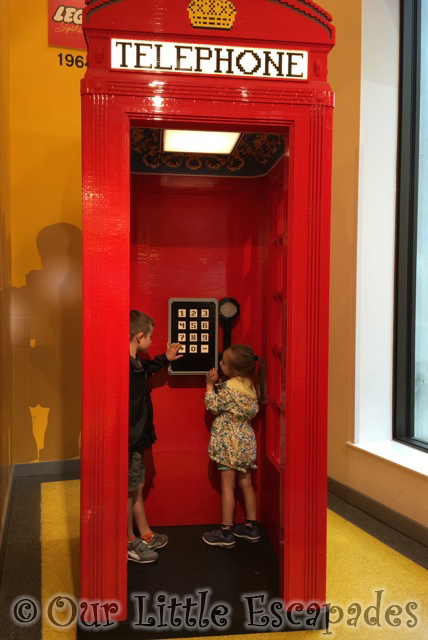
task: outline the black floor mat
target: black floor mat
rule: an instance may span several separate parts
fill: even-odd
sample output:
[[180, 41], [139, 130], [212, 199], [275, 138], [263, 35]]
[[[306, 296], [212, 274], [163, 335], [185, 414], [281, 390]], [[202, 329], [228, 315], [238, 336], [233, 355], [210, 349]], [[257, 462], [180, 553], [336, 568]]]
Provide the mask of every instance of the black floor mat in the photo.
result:
[[[266, 605], [270, 599], [279, 599], [279, 567], [277, 558], [266, 537], [262, 535], [260, 543], [250, 543], [239, 539], [233, 549], [224, 549], [207, 545], [202, 540], [202, 533], [214, 527], [198, 526], [165, 527], [160, 530], [171, 538], [169, 544], [159, 551], [159, 560], [151, 565], [128, 562], [128, 619], [110, 632], [105, 629], [108, 638], [127, 638], [131, 635], [143, 639], [222, 635], [269, 631], [260, 627], [246, 628], [245, 624], [252, 621], [249, 612], [250, 601], [241, 599], [245, 593], [250, 599], [250, 594], [260, 597], [252, 600], [254, 610], [260, 609], [261, 597]], [[175, 621], [182, 624], [176, 627], [171, 626], [171, 606], [173, 597], [177, 598]], [[217, 615], [212, 618], [210, 612], [218, 603], [223, 606], [216, 611]], [[186, 598], [196, 605], [189, 607], [186, 621]], [[146, 626], [150, 621], [150, 617], [154, 617], [153, 627]], [[226, 619], [227, 625], [221, 626], [221, 619]], [[194, 627], [185, 624], [195, 622]], [[255, 614], [253, 620], [258, 621]]]
[[[128, 593], [130, 602], [128, 609], [128, 621], [137, 620], [141, 613], [141, 602], [145, 604], [145, 616], [148, 608], [157, 614], [158, 620], [161, 612], [156, 607], [157, 600], [156, 595], [162, 592], [169, 598], [175, 594], [178, 602], [184, 603], [184, 596], [191, 596], [193, 602], [206, 599], [208, 611], [215, 603], [223, 603], [228, 610], [228, 617], [239, 629], [234, 632], [245, 633], [244, 623], [246, 611], [240, 596], [245, 593], [266, 594], [267, 600], [279, 597], [279, 571], [277, 558], [264, 535], [256, 545], [240, 539], [232, 550], [209, 546], [202, 541], [202, 534], [211, 528], [205, 526], [193, 526], [171, 527], [161, 529], [170, 536], [170, 543], [159, 551], [159, 558], [157, 562], [149, 565], [141, 565], [132, 562], [128, 562]], [[195, 620], [201, 613], [202, 602], [190, 610]], [[150, 599], [136, 599], [131, 595], [143, 592], [150, 594]], [[220, 627], [216, 632], [225, 635], [226, 629]], [[178, 614], [185, 618], [181, 606]], [[165, 637], [171, 637], [172, 628]], [[215, 627], [209, 633], [215, 635]], [[183, 628], [180, 633], [174, 635], [183, 636]], [[155, 637], [163, 637], [156, 633]], [[202, 629], [196, 634], [200, 635]]]

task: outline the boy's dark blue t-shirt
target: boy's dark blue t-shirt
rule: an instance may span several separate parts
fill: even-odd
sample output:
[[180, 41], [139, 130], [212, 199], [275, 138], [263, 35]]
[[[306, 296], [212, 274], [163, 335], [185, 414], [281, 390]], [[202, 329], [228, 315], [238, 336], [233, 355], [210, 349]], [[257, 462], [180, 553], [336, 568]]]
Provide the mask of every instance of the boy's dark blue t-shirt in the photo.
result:
[[151, 400], [150, 391], [147, 381], [148, 377], [169, 364], [165, 354], [156, 357], [152, 360], [147, 361], [142, 359], [137, 353], [137, 358], [129, 357], [129, 452], [140, 451], [151, 446], [156, 439], [155, 431], [153, 421], [153, 408]]

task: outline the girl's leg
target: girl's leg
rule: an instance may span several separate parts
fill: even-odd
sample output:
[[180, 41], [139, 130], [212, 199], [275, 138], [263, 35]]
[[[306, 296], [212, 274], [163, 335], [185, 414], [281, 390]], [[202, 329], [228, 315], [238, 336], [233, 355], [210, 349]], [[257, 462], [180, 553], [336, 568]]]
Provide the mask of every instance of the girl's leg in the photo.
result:
[[205, 543], [209, 545], [232, 549], [236, 544], [235, 537], [232, 531], [235, 503], [234, 493], [236, 472], [230, 468], [225, 470], [220, 470], [221, 476], [221, 488], [222, 494], [221, 498], [222, 512], [222, 521], [221, 528], [210, 531], [203, 534], [202, 538]]
[[221, 471], [221, 482], [222, 498], [221, 502], [222, 506], [222, 524], [225, 525], [232, 526], [234, 521], [235, 499], [234, 494], [236, 473], [233, 469]]
[[243, 493], [245, 505], [247, 521], [256, 521], [257, 511], [257, 504], [256, 495], [252, 484], [251, 475], [251, 471], [247, 470], [246, 472], [238, 472], [238, 483]]

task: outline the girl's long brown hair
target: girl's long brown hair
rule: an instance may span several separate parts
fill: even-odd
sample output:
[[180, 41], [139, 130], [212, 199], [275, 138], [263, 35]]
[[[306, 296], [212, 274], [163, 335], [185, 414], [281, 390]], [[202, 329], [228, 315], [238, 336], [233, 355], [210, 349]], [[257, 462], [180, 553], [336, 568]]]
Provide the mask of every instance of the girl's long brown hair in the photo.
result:
[[[229, 362], [230, 366], [235, 373], [240, 376], [252, 379], [256, 378], [255, 385], [259, 402], [264, 404], [267, 403], [267, 391], [266, 368], [264, 360], [259, 356], [255, 356], [253, 349], [248, 345], [240, 344], [236, 344], [229, 347], [227, 350], [229, 357]], [[255, 377], [256, 361], [258, 365], [257, 375]]]

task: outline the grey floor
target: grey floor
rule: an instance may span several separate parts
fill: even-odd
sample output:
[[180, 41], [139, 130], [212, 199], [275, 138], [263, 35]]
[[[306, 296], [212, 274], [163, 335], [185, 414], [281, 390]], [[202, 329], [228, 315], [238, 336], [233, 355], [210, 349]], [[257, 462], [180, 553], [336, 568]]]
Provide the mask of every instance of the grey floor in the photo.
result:
[[[76, 474], [58, 475], [51, 474], [42, 476], [18, 477], [13, 480], [10, 501], [9, 513], [5, 524], [6, 528], [3, 544], [0, 555], [0, 638], [6, 640], [40, 640], [42, 632], [40, 619], [29, 625], [19, 626], [12, 621], [10, 614], [11, 607], [17, 599], [22, 600], [23, 596], [29, 595], [34, 600], [41, 602], [41, 532], [40, 517], [41, 495], [41, 483], [60, 480], [75, 479]], [[22, 615], [27, 615], [23, 609]]]

